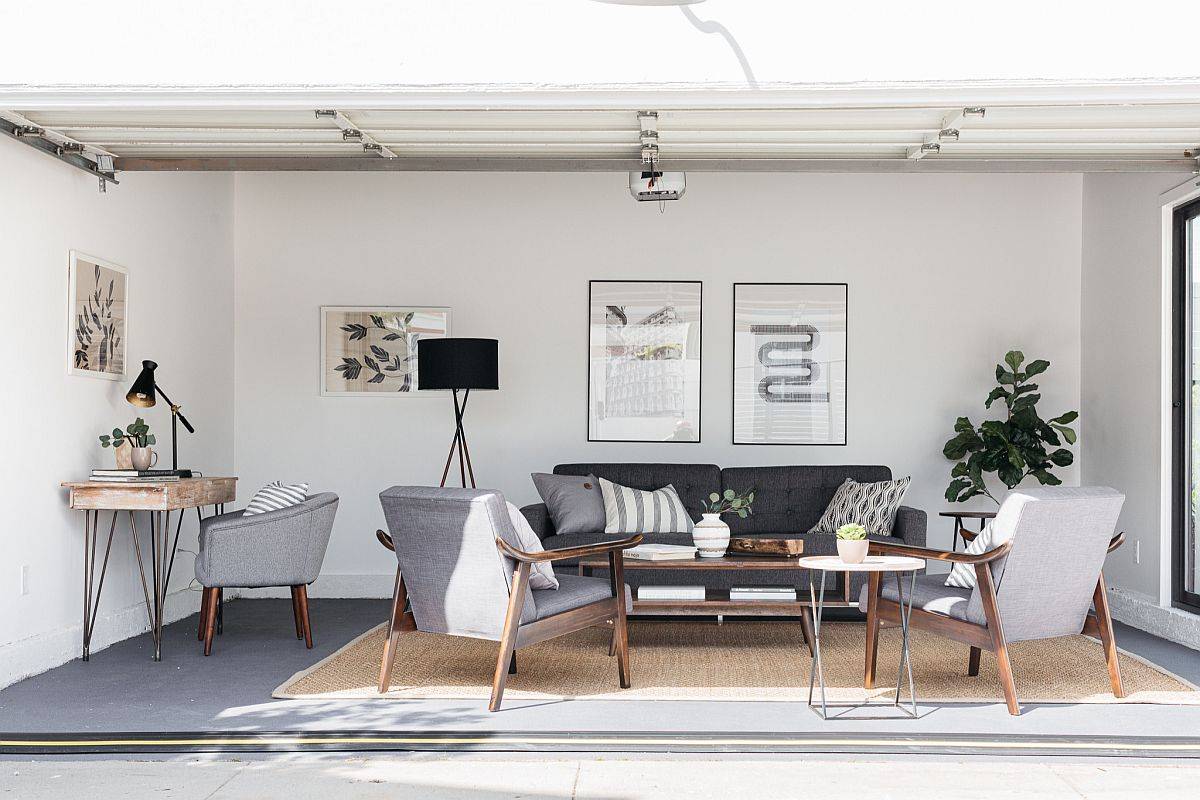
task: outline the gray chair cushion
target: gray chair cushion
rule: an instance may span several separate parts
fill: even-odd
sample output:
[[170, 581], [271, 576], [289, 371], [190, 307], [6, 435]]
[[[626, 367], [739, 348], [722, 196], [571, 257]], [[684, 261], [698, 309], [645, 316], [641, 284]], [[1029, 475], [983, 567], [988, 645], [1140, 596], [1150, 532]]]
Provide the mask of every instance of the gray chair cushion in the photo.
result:
[[630, 488], [653, 491], [672, 484], [694, 522], [700, 521], [704, 502], [710, 493], [719, 491], [721, 486], [721, 472], [718, 466], [710, 464], [630, 463], [576, 463], [556, 465], [553, 471], [558, 475], [593, 475]]
[[[971, 590], [944, 586], [944, 575], [917, 575], [912, 599], [913, 607], [959, 620], [967, 621], [968, 606], [971, 598]], [[899, 595], [894, 574], [888, 573], [884, 575], [881, 595], [884, 599], [898, 601]], [[859, 609], [866, 613], [869, 586], [863, 586], [859, 595]], [[908, 598], [910, 575], [901, 573], [900, 578], [903, 587], [905, 604], [909, 602]]]
[[601, 490], [597, 478], [593, 475], [562, 475], [543, 473], [532, 473], [532, 480], [547, 509], [556, 531], [562, 535], [603, 529], [605, 525], [605, 515]]
[[[555, 590], [537, 590], [532, 593], [536, 611], [536, 619], [540, 620], [602, 600], [612, 597], [611, 583], [608, 578], [589, 577], [558, 573], [559, 588]], [[632, 611], [632, 592], [627, 584], [624, 588], [627, 613]]]

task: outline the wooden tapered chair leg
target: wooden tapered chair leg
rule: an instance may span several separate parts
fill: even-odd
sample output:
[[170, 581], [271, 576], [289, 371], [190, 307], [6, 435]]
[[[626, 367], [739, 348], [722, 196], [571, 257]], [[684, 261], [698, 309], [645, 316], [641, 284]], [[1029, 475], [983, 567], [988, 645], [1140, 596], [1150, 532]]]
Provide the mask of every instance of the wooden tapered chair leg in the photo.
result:
[[304, 584], [293, 588], [296, 592], [300, 614], [303, 636], [307, 649], [312, 649], [313, 645], [308, 605], [307, 588]]
[[515, 571], [510, 589], [510, 598], [499, 645], [491, 695], [488, 707], [491, 712], [499, 711], [508, 675], [508, 670], [515, 647], [530, 569], [529, 562], [521, 562]]
[[971, 646], [969, 650], [968, 668], [967, 675], [973, 677], [979, 675], [980, 666], [981, 648]]
[[609, 554], [611, 580], [616, 606], [616, 615], [614, 625], [614, 642], [618, 663], [619, 679], [621, 688], [630, 688], [631, 682], [630, 661], [628, 639], [627, 611], [625, 601], [625, 586], [623, 570], [623, 553], [612, 550]]
[[198, 628], [198, 641], [203, 641], [205, 637], [207, 614], [207, 606], [205, 600], [205, 595], [202, 594], [202, 597], [200, 606]]
[[300, 611], [297, 587], [290, 587], [296, 636], [297, 639], [303, 639], [303, 629]]
[[204, 654], [207, 658], [211, 653], [217, 612], [217, 603], [218, 589], [206, 587], [203, 591], [202, 598], [202, 615], [205, 619], [204, 636]]
[[868, 574], [868, 596], [864, 673], [864, 688], [873, 690], [875, 682], [880, 624], [878, 608], [882, 586], [882, 573], [874, 572]]
[[618, 632], [616, 624], [615, 615], [613, 620], [610, 620], [611, 630], [608, 657], [612, 657], [616, 655], [617, 649]]
[[1016, 692], [1015, 684], [995, 592], [995, 588], [990, 565], [985, 563], [975, 565], [977, 580], [988, 629], [991, 636], [1001, 682], [1009, 712], [1013, 715], [1020, 715], [1021, 711]]
[[398, 568], [394, 584], [393, 598], [388, 637], [385, 644], [380, 671], [378, 692], [382, 695], [388, 691], [407, 602], [407, 590]]
[[1103, 573], [1101, 572], [1098, 580], [1093, 599], [1095, 614], [1099, 629], [1100, 638], [1104, 651], [1113, 693], [1115, 697], [1120, 698], [1125, 696], [1116, 643], [1112, 625], [1112, 621]]

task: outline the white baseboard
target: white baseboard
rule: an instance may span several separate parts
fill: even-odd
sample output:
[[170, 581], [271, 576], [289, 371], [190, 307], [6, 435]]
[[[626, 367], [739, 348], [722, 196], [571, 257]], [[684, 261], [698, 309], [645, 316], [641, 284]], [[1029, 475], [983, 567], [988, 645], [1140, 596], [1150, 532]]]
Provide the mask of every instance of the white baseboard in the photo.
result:
[[1168, 640], [1200, 651], [1200, 615], [1161, 606], [1150, 596], [1111, 586], [1108, 593], [1111, 609], [1114, 619]]
[[[70, 625], [0, 646], [0, 688], [82, 657], [82, 619], [78, 624]], [[149, 632], [149, 623], [144, 603], [138, 603], [98, 616], [96, 620], [90, 650], [94, 654], [117, 642]], [[198, 612], [200, 594], [184, 587], [167, 595], [164, 611], [164, 622], [171, 623]]]
[[[391, 598], [394, 584], [394, 573], [386, 574], [374, 574], [324, 573], [308, 588], [309, 597], [332, 598]], [[248, 598], [290, 598], [290, 590], [286, 587], [267, 588], [242, 590], [240, 596]]]

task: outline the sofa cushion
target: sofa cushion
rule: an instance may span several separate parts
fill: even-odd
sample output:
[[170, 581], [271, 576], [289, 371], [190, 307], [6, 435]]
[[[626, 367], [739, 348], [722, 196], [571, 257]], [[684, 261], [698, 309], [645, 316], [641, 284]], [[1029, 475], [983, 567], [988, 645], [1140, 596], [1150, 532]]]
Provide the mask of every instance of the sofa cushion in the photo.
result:
[[693, 522], [700, 521], [704, 502], [709, 494], [721, 489], [721, 471], [718, 466], [710, 464], [635, 463], [571, 463], [557, 465], [552, 472], [558, 475], [593, 475], [630, 488], [652, 491], [670, 485], [674, 487]]
[[593, 475], [566, 475], [542, 473], [533, 473], [531, 477], [538, 492], [545, 504], [556, 531], [563, 533], [574, 533], [602, 529], [605, 524], [604, 504], [597, 478]]
[[599, 478], [604, 504], [604, 533], [634, 534], [639, 533], [690, 533], [694, 525], [673, 486], [669, 485], [655, 491], [648, 491], [627, 487]]
[[[561, 573], [558, 577], [559, 585], [558, 590], [534, 590], [533, 596], [537, 620], [575, 609], [597, 601], [613, 597], [609, 578], [586, 577]], [[632, 611], [632, 594], [629, 586], [625, 586], [624, 590], [627, 614]]]
[[848, 478], [861, 482], [889, 481], [892, 476], [889, 467], [869, 465], [805, 465], [796, 466], [729, 467], [721, 470], [721, 488], [740, 492], [752, 488], [756, 491], [752, 514], [743, 519], [731, 514], [727, 520], [733, 535], [791, 535], [808, 532], [818, 522], [838, 488]]
[[849, 478], [839, 487], [818, 523], [810, 531], [814, 533], [833, 533], [847, 525], [860, 525], [871, 532], [891, 536], [896, 515], [911, 480], [910, 476], [896, 480], [861, 483]]

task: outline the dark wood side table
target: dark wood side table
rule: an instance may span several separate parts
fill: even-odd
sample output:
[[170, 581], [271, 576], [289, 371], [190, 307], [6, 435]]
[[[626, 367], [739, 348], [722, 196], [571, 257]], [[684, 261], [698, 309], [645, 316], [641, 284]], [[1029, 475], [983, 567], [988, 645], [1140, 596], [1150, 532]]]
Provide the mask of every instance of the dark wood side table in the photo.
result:
[[[952, 518], [954, 521], [954, 530], [952, 540], [952, 551], [956, 550], [958, 542], [961, 538], [965, 547], [967, 542], [980, 532], [984, 521], [995, 518], [997, 512], [991, 511], [978, 511], [957, 510], [940, 512], [939, 517]], [[979, 530], [970, 530], [965, 528], [964, 520], [978, 520]]]
[[[90, 643], [118, 516], [123, 511], [129, 514], [132, 542], [136, 556], [154, 643], [154, 661], [161, 661], [161, 645], [166, 594], [185, 510], [195, 508], [199, 519], [202, 506], [213, 505], [216, 513], [222, 513], [224, 504], [235, 499], [237, 478], [202, 477], [149, 483], [133, 483], [90, 481], [63, 482], [61, 486], [70, 490], [69, 507], [84, 511], [84, 538], [83, 585], [84, 590], [82, 659], [87, 662], [90, 657]], [[137, 531], [135, 514], [138, 510], [149, 512], [153, 598], [147, 583]], [[95, 572], [100, 515], [102, 511], [112, 512], [105, 552], [97, 581]], [[170, 530], [172, 513], [177, 513], [173, 544]]]

